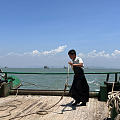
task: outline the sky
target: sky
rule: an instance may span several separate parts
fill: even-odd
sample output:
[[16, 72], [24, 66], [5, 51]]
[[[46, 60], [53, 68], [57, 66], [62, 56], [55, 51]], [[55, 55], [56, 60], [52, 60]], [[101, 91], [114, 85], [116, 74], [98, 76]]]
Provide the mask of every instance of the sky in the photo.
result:
[[68, 61], [70, 60], [67, 54], [70, 49], [75, 49], [77, 53], [83, 60], [86, 67], [93, 67], [116, 68], [120, 68], [120, 6], [120, 0], [0, 0], [0, 67], [42, 67], [45, 65], [53, 67], [62, 67], [65, 65], [67, 66]]

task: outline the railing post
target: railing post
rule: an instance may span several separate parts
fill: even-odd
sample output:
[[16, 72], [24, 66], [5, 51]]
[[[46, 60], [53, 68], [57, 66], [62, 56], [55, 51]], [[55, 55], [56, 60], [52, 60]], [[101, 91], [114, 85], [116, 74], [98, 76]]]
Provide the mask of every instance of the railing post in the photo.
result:
[[108, 82], [109, 78], [109, 72], [107, 75], [106, 82]]
[[5, 73], [5, 79], [7, 82], [7, 73]]
[[117, 73], [115, 73], [115, 82], [117, 82]]

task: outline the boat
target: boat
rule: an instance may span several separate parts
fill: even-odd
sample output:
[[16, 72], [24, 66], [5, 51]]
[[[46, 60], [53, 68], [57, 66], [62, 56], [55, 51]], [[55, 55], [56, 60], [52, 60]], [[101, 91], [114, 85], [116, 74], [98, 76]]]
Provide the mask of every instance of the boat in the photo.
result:
[[[20, 84], [21, 84], [20, 79], [19, 79], [15, 76], [12, 75], [12, 76], [9, 74], [29, 74], [41, 74], [45, 75], [49, 74], [54, 75], [59, 74], [60, 75], [66, 74], [66, 76], [69, 73], [62, 72], [56, 73], [58, 72], [51, 73], [43, 72], [37, 73], [33, 73], [25, 72], [27, 73], [21, 72], [3, 72], [5, 75], [4, 79], [8, 81], [8, 82], [3, 84], [4, 87], [2, 88], [1, 86], [0, 91], [0, 95], [1, 93], [3, 98], [4, 97], [11, 95], [16, 95], [17, 92], [18, 98], [19, 101], [19, 95], [27, 95], [26, 97], [30, 94], [29, 101], [31, 98], [31, 103], [33, 104], [28, 104], [28, 107], [26, 101], [26, 106], [23, 106], [22, 105], [20, 113], [22, 113], [21, 111], [23, 111], [28, 110], [25, 108], [27, 108], [31, 111], [35, 110], [34, 107], [36, 107], [37, 110], [39, 108], [35, 106], [41, 106], [40, 105], [44, 106], [51, 103], [48, 102], [53, 100], [53, 106], [51, 107], [52, 109], [55, 107], [57, 109], [55, 106], [58, 104], [60, 104], [60, 101], [64, 101], [66, 104], [62, 106], [60, 108], [62, 107], [62, 113], [58, 114], [60, 113], [51, 113], [50, 117], [51, 115], [54, 119], [54, 116], [57, 120], [58, 116], [63, 115], [64, 112], [66, 112], [65, 116], [67, 113], [68, 115], [65, 120], [69, 119], [72, 120], [78, 120], [71, 117], [74, 116], [74, 112], [70, 112], [70, 114], [69, 115], [67, 111], [73, 111], [71, 110], [64, 110], [67, 108], [65, 107], [70, 107], [70, 105], [72, 102], [70, 98], [71, 97], [66, 97], [69, 96], [69, 91], [65, 89], [71, 86], [66, 83], [65, 82], [65, 86], [64, 90], [43, 90], [25, 89], [18, 89]], [[80, 108], [74, 108], [77, 110], [76, 116], [79, 115], [77, 116], [82, 118], [81, 119], [93, 120], [94, 119], [103, 119], [103, 117], [106, 117], [106, 119], [104, 120], [108, 120], [109, 118], [107, 119], [107, 109], [108, 93], [111, 92], [113, 84], [113, 82], [109, 82], [109, 77], [112, 73], [113, 74], [115, 75], [114, 82], [114, 91], [120, 91], [120, 83], [118, 80], [118, 74], [120, 74], [120, 72], [90, 72], [84, 74], [92, 74], [90, 75], [99, 74], [106, 74], [106, 80], [100, 87], [100, 91], [90, 91], [89, 95], [90, 97], [90, 101], [88, 104], [88, 106]], [[40, 111], [35, 112], [34, 114], [40, 114], [38, 115], [48, 114], [47, 111], [50, 107], [49, 104], [47, 109], [46, 106], [42, 112], [42, 110]], [[114, 109], [113, 109], [111, 114], [109, 117], [113, 120], [119, 115], [117, 112], [117, 115]], [[41, 99], [39, 100], [32, 99], [37, 97], [35, 97], [35, 95], [39, 96], [39, 95], [41, 96], [36, 98], [39, 98]], [[43, 98], [43, 102], [47, 102], [44, 104], [39, 101]], [[25, 97], [21, 97], [21, 102], [23, 99], [23, 103], [25, 98]], [[54, 99], [55, 97], [58, 101], [56, 103]], [[65, 97], [65, 101], [63, 99], [63, 95]], [[34, 118], [32, 118], [37, 120], [37, 116]], [[71, 103], [66, 103], [69, 101], [69, 102], [71, 101]], [[25, 115], [27, 116], [31, 115], [29, 114]], [[16, 115], [15, 117], [21, 117]], [[31, 108], [33, 107], [33, 109], [34, 110], [28, 108]], [[85, 110], [89, 110], [87, 111], [85, 113]], [[78, 114], [77, 114], [79, 111], [80, 115]], [[71, 113], [71, 115], [73, 116], [69, 117]], [[19, 111], [16, 111], [16, 113], [19, 112]], [[30, 117], [28, 117], [28, 120], [29, 120]], [[44, 119], [47, 119], [45, 116]], [[73, 74], [72, 72], [69, 74]], [[22, 118], [23, 116], [20, 114]], [[28, 98], [25, 99], [27, 99], [28, 101]], [[118, 120], [120, 119], [115, 119]], [[42, 97], [43, 95], [44, 97]], [[73, 107], [72, 109], [74, 109]], [[63, 118], [63, 116], [61, 117]], [[49, 119], [51, 118], [47, 118]], [[62, 120], [61, 118], [60, 120]], [[35, 102], [32, 102], [33, 101]], [[49, 114], [48, 116], [49, 117]], [[43, 116], [42, 117], [43, 119]], [[90, 118], [92, 119], [89, 119]]]
[[49, 67], [48, 66], [44, 66], [44, 69], [49, 69]]
[[6, 65], [4, 68], [8, 68]]

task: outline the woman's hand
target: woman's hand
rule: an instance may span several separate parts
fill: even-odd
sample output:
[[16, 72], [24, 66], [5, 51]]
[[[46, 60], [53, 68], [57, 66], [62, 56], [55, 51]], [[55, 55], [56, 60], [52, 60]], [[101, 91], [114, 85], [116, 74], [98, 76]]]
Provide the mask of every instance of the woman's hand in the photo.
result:
[[68, 65], [69, 63], [72, 67], [73, 63], [72, 62], [68, 62]]

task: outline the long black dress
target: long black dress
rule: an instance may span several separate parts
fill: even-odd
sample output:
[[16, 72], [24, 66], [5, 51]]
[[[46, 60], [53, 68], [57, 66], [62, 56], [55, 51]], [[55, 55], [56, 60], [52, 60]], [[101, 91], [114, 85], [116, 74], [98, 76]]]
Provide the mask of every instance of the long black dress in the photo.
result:
[[78, 102], [88, 102], [89, 100], [89, 87], [85, 77], [83, 69], [80, 67], [78, 67], [74, 66], [73, 68], [75, 76], [74, 74], [74, 77], [73, 82], [71, 88], [69, 92], [70, 96]]

